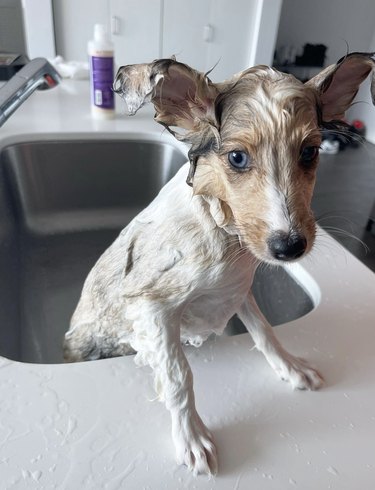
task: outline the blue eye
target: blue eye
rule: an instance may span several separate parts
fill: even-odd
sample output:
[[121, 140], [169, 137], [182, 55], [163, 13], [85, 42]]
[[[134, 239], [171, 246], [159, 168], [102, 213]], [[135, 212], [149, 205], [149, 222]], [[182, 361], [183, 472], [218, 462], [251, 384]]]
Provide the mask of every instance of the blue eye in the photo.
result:
[[228, 160], [231, 166], [235, 168], [235, 169], [244, 170], [248, 168], [249, 168], [251, 159], [250, 158], [250, 157], [246, 152], [242, 151], [232, 151], [228, 153]]

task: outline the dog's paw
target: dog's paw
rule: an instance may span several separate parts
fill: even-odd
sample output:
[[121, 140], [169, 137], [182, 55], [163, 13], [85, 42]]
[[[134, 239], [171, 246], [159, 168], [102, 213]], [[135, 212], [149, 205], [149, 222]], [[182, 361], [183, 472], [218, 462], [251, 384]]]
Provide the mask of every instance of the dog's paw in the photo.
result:
[[178, 464], [182, 465], [186, 465], [189, 470], [195, 475], [202, 474], [206, 474], [210, 476], [216, 474], [218, 469], [216, 448], [211, 434], [197, 415], [186, 424], [182, 424], [173, 431], [173, 438], [176, 450], [176, 459]]
[[318, 390], [323, 384], [323, 379], [320, 373], [309, 365], [308, 362], [303, 359], [284, 353], [282, 362], [281, 362], [274, 366], [276, 372], [282, 380], [289, 382], [294, 389], [307, 390]]

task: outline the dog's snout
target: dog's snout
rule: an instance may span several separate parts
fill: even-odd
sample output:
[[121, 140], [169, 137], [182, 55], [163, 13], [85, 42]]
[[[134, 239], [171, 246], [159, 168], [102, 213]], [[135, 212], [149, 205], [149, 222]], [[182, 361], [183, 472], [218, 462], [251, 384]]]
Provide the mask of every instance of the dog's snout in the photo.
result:
[[289, 233], [278, 231], [271, 236], [268, 241], [268, 247], [273, 257], [278, 260], [285, 261], [290, 261], [301, 257], [304, 253], [307, 247], [307, 240], [302, 234], [293, 232]]

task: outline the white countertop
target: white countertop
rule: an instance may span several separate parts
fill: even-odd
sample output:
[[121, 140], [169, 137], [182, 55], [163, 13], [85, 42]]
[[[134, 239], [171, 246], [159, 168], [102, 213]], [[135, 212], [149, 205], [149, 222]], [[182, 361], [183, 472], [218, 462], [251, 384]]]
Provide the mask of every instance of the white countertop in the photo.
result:
[[[215, 436], [219, 454], [219, 473], [215, 479], [195, 478], [184, 468], [175, 466], [170, 432], [170, 417], [163, 405], [155, 402], [150, 369], [136, 367], [131, 357], [64, 365], [24, 364], [0, 358], [0, 489], [109, 489], [224, 489], [306, 489], [373, 490], [375, 482], [375, 275], [327, 235], [320, 232], [314, 252], [294, 267], [294, 272], [319, 304], [310, 314], [293, 322], [277, 327], [277, 335], [289, 350], [308, 359], [319, 368], [326, 380], [324, 388], [317, 392], [293, 392], [288, 385], [279, 381], [247, 335], [217, 338], [199, 349], [189, 348], [187, 352], [194, 375], [198, 411]], [[121, 138], [125, 135], [145, 135], [150, 138], [172, 141], [171, 137], [154, 123], [150, 108], [134, 118], [118, 118], [112, 121], [93, 121], [90, 114], [87, 82], [66, 82], [52, 91], [35, 93], [0, 130], [0, 148], [11, 142], [63, 138]]]

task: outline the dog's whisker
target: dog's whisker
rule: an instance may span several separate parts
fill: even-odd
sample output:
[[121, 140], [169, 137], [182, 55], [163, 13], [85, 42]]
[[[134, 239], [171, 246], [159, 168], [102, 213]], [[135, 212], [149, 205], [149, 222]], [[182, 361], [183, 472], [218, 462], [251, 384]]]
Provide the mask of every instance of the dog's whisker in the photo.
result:
[[[319, 239], [314, 244], [314, 249], [321, 250], [322, 252], [326, 251], [333, 257], [338, 254], [346, 258], [345, 248], [342, 247], [337, 239], [336, 240], [332, 240], [324, 233], [317, 232], [317, 236]], [[330, 234], [333, 238], [334, 238], [334, 233]]]
[[[359, 241], [366, 247], [367, 247], [354, 233], [347, 230], [331, 224], [324, 224], [321, 222], [328, 220], [333, 220], [337, 221], [339, 219], [347, 223], [353, 231], [356, 227], [360, 226], [357, 223], [345, 216], [335, 214], [333, 212], [329, 213], [326, 213], [318, 218], [317, 217], [316, 222], [320, 227], [320, 228], [329, 233], [333, 234], [342, 235], [355, 240]], [[317, 229], [317, 233], [320, 231]]]
[[360, 146], [368, 152], [368, 151], [365, 144], [366, 141], [364, 137], [355, 133], [348, 131], [335, 129], [330, 129], [328, 130], [324, 130], [323, 129], [322, 134], [333, 137], [337, 137], [342, 140], [348, 145], [353, 144], [353, 143]]
[[358, 237], [351, 233], [346, 230], [331, 226], [327, 226], [323, 228], [323, 229], [334, 236], [338, 236], [352, 239], [354, 241], [358, 242], [363, 248], [366, 254], [370, 253], [370, 249], [366, 243]]
[[233, 267], [237, 261], [239, 261], [242, 257], [248, 253], [247, 249], [243, 248], [240, 248], [231, 254], [227, 259], [227, 261], [229, 268]]
[[331, 211], [329, 212], [327, 212], [321, 215], [316, 217], [316, 223], [319, 224], [321, 223], [319, 222], [329, 219], [339, 219], [347, 222], [351, 224], [354, 222], [345, 216], [338, 214], [335, 213], [337, 212]]
[[[326, 236], [316, 241], [313, 246], [313, 250], [320, 253], [321, 255], [329, 257], [329, 261], [334, 261], [336, 256], [339, 255], [347, 262], [347, 255], [344, 248], [336, 241], [328, 240]], [[312, 261], [312, 257], [308, 255], [306, 258], [307, 260]]]

